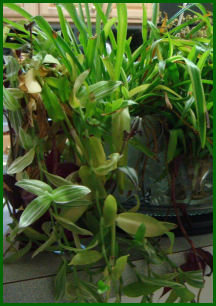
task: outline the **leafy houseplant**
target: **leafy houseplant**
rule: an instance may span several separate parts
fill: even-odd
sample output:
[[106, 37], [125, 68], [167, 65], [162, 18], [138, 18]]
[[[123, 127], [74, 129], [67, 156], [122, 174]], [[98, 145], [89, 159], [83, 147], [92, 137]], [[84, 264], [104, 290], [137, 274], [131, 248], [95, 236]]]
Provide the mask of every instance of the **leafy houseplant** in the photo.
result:
[[[206, 254], [201, 250], [194, 250], [195, 262], [194, 271], [188, 271], [188, 265], [180, 267], [173, 263], [168, 256], [172, 251], [175, 235], [170, 231], [177, 226], [172, 223], [161, 221], [138, 212], [140, 205], [138, 194], [139, 190], [138, 178], [134, 169], [128, 166], [128, 149], [130, 144], [152, 157], [152, 150], [144, 144], [139, 143], [136, 136], [139, 131], [140, 118], [135, 118], [132, 123], [130, 113], [142, 115], [144, 99], [165, 95], [167, 103], [171, 101], [179, 111], [185, 105], [192, 110], [192, 100], [189, 106], [187, 100], [164, 83], [163, 76], [166, 72], [163, 56], [169, 57], [168, 65], [173, 68], [179, 61], [186, 74], [188, 87], [194, 94], [202, 84], [199, 77], [199, 71], [190, 59], [185, 59], [184, 54], [177, 54], [176, 48], [191, 46], [189, 42], [185, 45], [180, 41], [180, 47], [171, 36], [157, 29], [156, 25], [158, 5], [154, 4], [153, 22], [147, 21], [145, 6], [143, 4], [143, 23], [142, 27], [143, 43], [133, 54], [130, 48], [131, 38], [127, 39], [127, 10], [125, 4], [117, 4], [118, 17], [109, 19], [110, 3], [105, 13], [101, 4], [95, 4], [96, 12], [96, 33], [93, 32], [88, 5], [85, 4], [86, 22], [82, 6], [79, 3], [79, 16], [74, 4], [57, 4], [61, 30], [56, 33], [42, 16], [34, 17], [13, 3], [5, 5], [18, 12], [27, 20], [23, 22], [15, 23], [4, 18], [4, 47], [12, 49], [13, 55], [5, 57], [3, 94], [4, 102], [4, 112], [9, 124], [11, 140], [11, 149], [8, 159], [7, 173], [4, 177], [4, 187], [5, 203], [8, 207], [13, 221], [10, 225], [11, 231], [6, 240], [12, 244], [19, 242], [19, 249], [5, 258], [5, 263], [9, 263], [33, 249], [33, 257], [43, 251], [58, 251], [62, 259], [56, 278], [56, 300], [61, 300], [65, 295], [70, 301], [87, 302], [108, 302], [113, 287], [115, 290], [116, 302], [120, 302], [122, 294], [133, 297], [142, 296], [142, 303], [152, 302], [152, 293], [161, 288], [165, 288], [163, 294], [169, 291], [167, 302], [193, 302], [196, 296], [187, 288], [187, 284], [201, 289], [203, 285], [203, 268], [210, 260], [200, 261]], [[136, 282], [125, 285], [122, 275], [127, 263], [133, 267], [130, 251], [141, 252], [149, 269], [141, 273], [135, 269]], [[198, 105], [196, 110], [198, 135], [202, 148], [206, 144], [204, 99], [202, 94], [198, 99]], [[126, 210], [119, 200], [118, 194], [133, 190], [138, 203], [130, 211]], [[167, 263], [171, 269], [170, 273], [159, 275], [152, 269], [152, 265], [159, 265]], [[79, 32], [79, 38], [75, 37], [74, 32], [65, 18], [62, 8], [67, 10]], [[100, 260], [103, 268], [98, 275], [99, 280], [92, 280], [91, 269]], [[160, 237], [165, 234], [169, 237], [171, 244], [169, 250], [164, 250], [160, 243]], [[177, 147], [172, 135], [169, 140], [168, 152], [174, 159]], [[77, 272], [78, 267], [87, 273], [88, 281], [80, 279]], [[151, 109], [145, 109], [155, 114], [160, 110], [160, 103], [155, 102]], [[161, 51], [164, 42], [169, 43], [168, 56]], [[113, 35], [112, 26], [117, 27], [117, 38]], [[112, 48], [110, 53], [106, 45], [109, 39]], [[169, 114], [165, 111], [164, 118], [170, 118]], [[189, 78], [186, 73], [185, 66], [188, 70]], [[73, 280], [69, 279], [72, 272]]]

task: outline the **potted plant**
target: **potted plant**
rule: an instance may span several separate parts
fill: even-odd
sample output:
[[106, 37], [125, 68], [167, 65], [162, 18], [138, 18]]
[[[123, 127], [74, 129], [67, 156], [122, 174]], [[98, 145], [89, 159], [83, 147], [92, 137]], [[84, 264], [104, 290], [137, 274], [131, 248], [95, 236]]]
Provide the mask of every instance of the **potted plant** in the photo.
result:
[[[12, 217], [11, 230], [7, 238], [10, 246], [5, 253], [12, 250], [13, 254], [5, 257], [4, 262], [9, 263], [19, 258], [31, 250], [34, 256], [43, 251], [58, 252], [63, 260], [55, 279], [56, 301], [61, 300], [65, 295], [70, 301], [87, 302], [109, 302], [111, 288], [115, 289], [116, 302], [121, 302], [122, 294], [133, 297], [142, 296], [142, 302], [151, 302], [153, 293], [160, 288], [164, 288], [164, 293], [170, 291], [167, 302], [194, 302], [195, 296], [187, 287], [187, 283], [199, 289], [203, 287], [203, 270], [206, 262], [200, 260], [203, 251], [195, 251], [195, 263], [192, 271], [186, 271], [189, 265], [178, 267], [167, 257], [172, 251], [175, 224], [157, 219], [137, 212], [140, 206], [138, 194], [138, 178], [134, 169], [128, 166], [128, 147], [130, 141], [137, 148], [135, 137], [139, 130], [139, 118], [132, 122], [129, 109], [137, 103], [137, 95], [156, 83], [150, 85], [140, 81], [140, 77], [146, 70], [141, 71], [141, 67], [150, 55], [147, 43], [147, 26], [151, 27], [150, 39], [155, 40], [154, 35], [158, 35], [156, 24], [158, 5], [154, 6], [153, 22], [147, 22], [145, 6], [143, 4], [143, 44], [132, 54], [130, 50], [130, 38], [126, 39], [127, 29], [127, 10], [125, 4], [117, 4], [118, 18], [109, 19], [110, 3], [105, 14], [100, 3], [96, 5], [96, 33], [93, 33], [87, 3], [85, 6], [87, 24], [81, 12], [79, 17], [74, 4], [57, 4], [61, 31], [55, 32], [42, 16], [33, 17], [15, 4], [5, 4], [25, 17], [26, 21], [17, 23], [4, 19], [4, 46], [12, 50], [13, 56], [5, 57], [3, 94], [4, 102], [4, 112], [9, 124], [11, 140], [11, 148], [8, 158], [7, 173], [4, 177], [4, 188], [5, 202]], [[125, 286], [122, 275], [127, 263], [133, 267], [130, 257], [131, 251], [141, 252], [148, 266], [144, 275], [135, 269], [137, 281]], [[116, 194], [126, 191], [134, 190], [138, 203], [129, 211], [124, 208]], [[160, 275], [154, 272], [150, 265], [160, 265], [166, 263], [170, 266], [172, 272]], [[75, 37], [73, 32], [63, 13], [62, 7], [67, 10], [79, 32], [79, 38]], [[103, 264], [97, 280], [92, 279], [91, 268], [100, 260]], [[166, 233], [171, 242], [170, 248], [166, 251], [160, 243], [160, 237]], [[84, 281], [79, 276], [78, 269], [86, 272], [89, 279]], [[156, 90], [171, 91], [158, 83]], [[112, 26], [117, 26], [117, 40], [113, 35]], [[108, 37], [112, 47], [111, 53], [106, 47]], [[152, 65], [152, 75], [157, 68], [156, 60]], [[11, 248], [15, 242], [19, 242], [18, 249]], [[69, 279], [72, 272], [73, 280]]]

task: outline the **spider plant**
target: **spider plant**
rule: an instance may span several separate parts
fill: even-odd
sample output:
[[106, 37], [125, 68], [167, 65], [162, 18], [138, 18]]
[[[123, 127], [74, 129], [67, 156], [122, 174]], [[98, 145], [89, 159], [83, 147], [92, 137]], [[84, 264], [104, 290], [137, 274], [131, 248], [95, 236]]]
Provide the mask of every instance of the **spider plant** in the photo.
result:
[[[138, 180], [135, 169], [128, 167], [128, 145], [133, 143], [137, 147], [136, 135], [139, 125], [139, 118], [131, 123], [130, 110], [134, 114], [138, 111], [142, 113], [144, 103], [152, 96], [154, 100], [151, 106], [156, 113], [160, 110], [161, 99], [164, 95], [179, 113], [185, 105], [185, 118], [191, 125], [192, 112], [196, 118], [196, 130], [201, 147], [206, 146], [205, 115], [205, 99], [200, 71], [194, 63], [178, 50], [193, 46], [190, 39], [185, 43], [174, 39], [167, 33], [162, 33], [156, 26], [158, 4], [154, 5], [153, 21], [147, 21], [145, 6], [143, 4], [143, 43], [133, 54], [130, 48], [131, 38], [127, 39], [127, 9], [125, 4], [117, 4], [118, 17], [109, 19], [110, 3], [105, 13], [101, 4], [95, 4], [96, 12], [96, 31], [93, 31], [87, 3], [83, 8], [79, 3], [79, 14], [74, 4], [57, 4], [57, 8], [61, 30], [56, 32], [42, 16], [34, 17], [15, 4], [4, 4], [19, 13], [26, 21], [15, 23], [4, 18], [4, 47], [12, 49], [12, 56], [4, 57], [4, 85], [3, 89], [4, 113], [9, 123], [11, 140], [11, 149], [8, 159], [7, 175], [4, 176], [4, 192], [7, 205], [13, 221], [10, 225], [11, 231], [6, 240], [12, 245], [19, 240], [19, 249], [5, 258], [5, 263], [11, 263], [33, 249], [33, 257], [43, 251], [58, 251], [62, 259], [55, 281], [56, 301], [62, 300], [65, 295], [70, 301], [87, 302], [108, 302], [112, 288], [116, 297], [116, 302], [121, 302], [122, 293], [131, 297], [142, 296], [142, 302], [151, 302], [153, 293], [160, 288], [168, 288], [169, 294], [167, 302], [193, 302], [196, 296], [188, 289], [186, 283], [198, 288], [203, 288], [203, 275], [197, 254], [196, 258], [196, 271], [185, 272], [185, 267], [177, 267], [168, 256], [172, 251], [175, 235], [170, 231], [177, 226], [139, 213]], [[133, 250], [141, 252], [148, 267], [142, 273], [135, 269], [137, 282], [125, 285], [122, 275], [127, 263], [133, 267], [131, 255]], [[164, 80], [171, 77], [166, 74], [166, 66], [182, 69], [188, 82], [175, 89], [173, 84], [169, 85]], [[135, 189], [137, 205], [128, 212], [113, 195], [114, 190], [119, 193]], [[166, 263], [170, 266], [172, 273], [159, 275], [151, 268], [151, 264], [160, 265]], [[67, 10], [79, 32], [79, 37], [76, 37], [69, 23], [64, 16], [63, 8]], [[167, 251], [160, 246], [160, 237], [165, 234], [169, 237], [171, 244]], [[98, 278], [93, 278], [91, 268], [100, 260], [102, 268], [94, 273]], [[138, 145], [148, 155], [152, 155], [151, 150], [146, 145]], [[79, 277], [78, 268], [86, 273], [85, 281]], [[108, 40], [112, 46], [110, 53], [106, 46]], [[113, 33], [112, 27], [117, 27], [117, 38]], [[117, 227], [125, 232], [127, 236], [122, 236]], [[170, 118], [165, 109], [164, 118]], [[198, 90], [203, 94], [194, 97]], [[194, 96], [193, 103], [186, 102]], [[171, 136], [169, 142], [174, 142]], [[72, 281], [69, 272], [73, 274]], [[198, 48], [198, 52], [205, 53]], [[173, 130], [178, 128], [172, 125]]]

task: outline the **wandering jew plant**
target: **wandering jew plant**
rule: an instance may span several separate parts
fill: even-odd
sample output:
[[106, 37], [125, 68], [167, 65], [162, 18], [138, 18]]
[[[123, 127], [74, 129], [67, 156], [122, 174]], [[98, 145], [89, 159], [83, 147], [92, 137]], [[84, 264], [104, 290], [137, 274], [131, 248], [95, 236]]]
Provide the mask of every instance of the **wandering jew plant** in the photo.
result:
[[[7, 164], [7, 172], [4, 176], [4, 197], [13, 221], [9, 225], [11, 230], [6, 238], [10, 246], [5, 253], [4, 263], [11, 263], [32, 250], [34, 256], [44, 251], [58, 253], [62, 260], [55, 281], [56, 300], [60, 301], [65, 297], [68, 301], [106, 303], [114, 295], [119, 303], [123, 295], [142, 298], [142, 303], [149, 303], [153, 301], [154, 292], [163, 287], [162, 296], [168, 293], [166, 303], [199, 301], [200, 291], [197, 298], [188, 285], [202, 290], [206, 265], [212, 266], [212, 257], [202, 249], [196, 249], [192, 243], [192, 250], [183, 266], [178, 266], [172, 261], [170, 255], [173, 249], [175, 224], [159, 220], [139, 212], [140, 204], [139, 196], [140, 184], [136, 170], [128, 165], [129, 145], [146, 155], [149, 159], [156, 160], [157, 136], [153, 147], [139, 140], [141, 119], [145, 126], [145, 115], [153, 116], [163, 123], [167, 144], [167, 155], [166, 164], [172, 179], [172, 203], [178, 212], [175, 196], [175, 181], [178, 156], [191, 154], [200, 158], [212, 155], [213, 82], [212, 77], [212, 31], [211, 16], [201, 4], [190, 4], [168, 21], [167, 15], [157, 27], [158, 4], [153, 4], [153, 20], [148, 22], [145, 5], [143, 3], [142, 44], [133, 53], [130, 46], [131, 38], [127, 38], [127, 4], [117, 4], [117, 18], [109, 18], [111, 3], [105, 12], [101, 3], [96, 3], [96, 26], [92, 26], [88, 4], [78, 4], [79, 14], [74, 3], [56, 4], [61, 29], [56, 32], [42, 16], [33, 16], [15, 4], [4, 4], [20, 14], [24, 20], [16, 23], [4, 18], [3, 40], [5, 48], [11, 49], [11, 55], [4, 57], [3, 105], [10, 132], [11, 146]], [[138, 203], [128, 211], [121, 202], [120, 196], [133, 192]], [[187, 9], [195, 16], [174, 27], [175, 19]], [[122, 275], [128, 265], [133, 268], [136, 281], [126, 283]], [[132, 262], [135, 253], [140, 254], [145, 261], [142, 272]], [[63, 8], [67, 11], [79, 33], [77, 38], [72, 27], [65, 18]], [[159, 275], [153, 267], [167, 264], [169, 272]], [[163, 235], [169, 236], [170, 247], [166, 250], [160, 240]], [[77, 270], [85, 272], [85, 278], [81, 277]], [[199, 7], [199, 13], [193, 11], [193, 6]], [[18, 249], [11, 248], [18, 241]], [[97, 268], [92, 274], [92, 269], [97, 264]], [[118, 31], [115, 37], [113, 28]], [[111, 50], [106, 47], [109, 42]]]

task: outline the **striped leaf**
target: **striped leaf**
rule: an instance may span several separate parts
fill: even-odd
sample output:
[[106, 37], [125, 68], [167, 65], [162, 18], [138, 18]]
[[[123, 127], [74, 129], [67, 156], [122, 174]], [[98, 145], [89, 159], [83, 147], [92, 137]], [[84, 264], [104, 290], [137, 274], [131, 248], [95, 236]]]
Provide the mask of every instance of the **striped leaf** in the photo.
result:
[[39, 196], [43, 195], [45, 191], [46, 192], [50, 193], [52, 192], [52, 188], [47, 184], [42, 181], [33, 179], [23, 179], [16, 183], [16, 185], [26, 190], [27, 191], [36, 195]]
[[85, 196], [91, 192], [92, 191], [88, 188], [84, 186], [78, 185], [68, 185], [64, 186], [61, 186], [54, 190], [53, 191], [52, 193], [53, 199], [54, 202], [59, 204], [72, 203], [76, 204], [77, 201], [82, 200]]
[[18, 158], [14, 160], [10, 166], [7, 171], [8, 174], [13, 174], [21, 172], [28, 166], [33, 162], [35, 154], [35, 149], [33, 148], [27, 152], [24, 156], [18, 157]]
[[49, 194], [46, 194], [42, 195], [33, 200], [25, 209], [22, 214], [19, 221], [19, 228], [24, 228], [30, 225], [40, 218], [41, 216], [45, 214], [45, 213], [49, 208], [51, 204], [52, 200], [52, 199]]
[[3, 86], [3, 104], [5, 108], [11, 111], [15, 111], [20, 108], [20, 104], [11, 92]]

